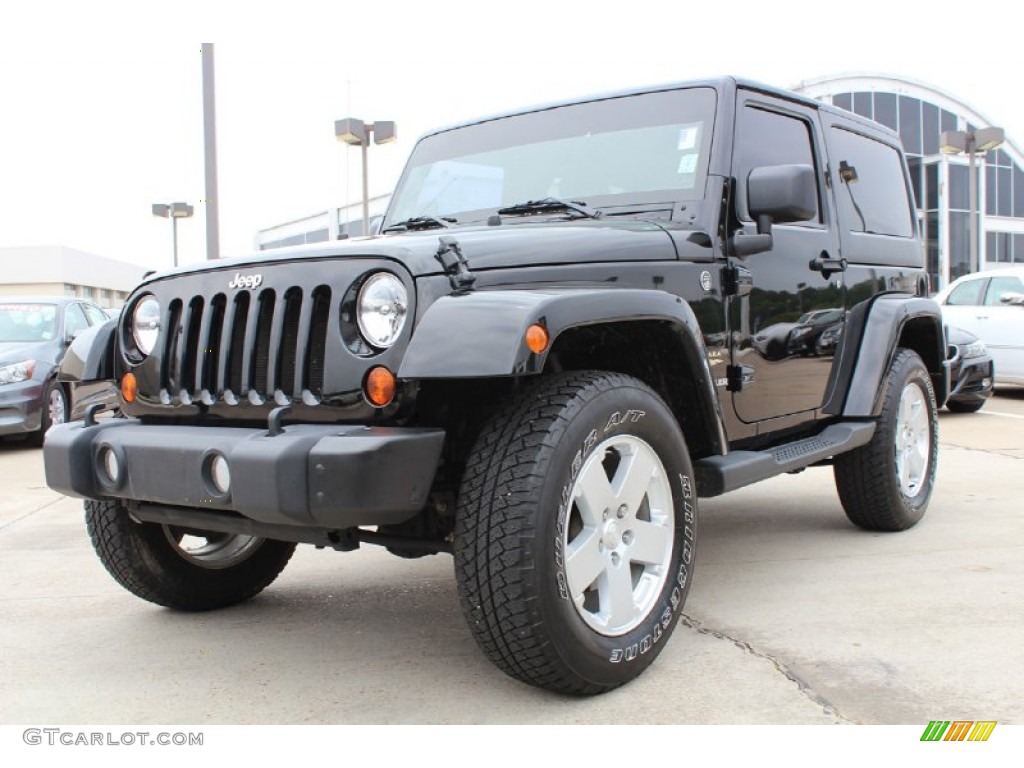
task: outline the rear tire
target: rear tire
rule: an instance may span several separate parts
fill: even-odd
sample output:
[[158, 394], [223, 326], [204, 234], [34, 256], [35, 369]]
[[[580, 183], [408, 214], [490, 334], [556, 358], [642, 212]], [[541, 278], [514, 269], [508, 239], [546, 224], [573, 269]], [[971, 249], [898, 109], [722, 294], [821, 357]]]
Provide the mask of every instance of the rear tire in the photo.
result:
[[524, 391], [483, 429], [471, 454], [459, 492], [454, 553], [460, 602], [473, 636], [487, 657], [506, 674], [535, 686], [567, 694], [594, 694], [608, 691], [637, 677], [661, 651], [679, 618], [691, 580], [697, 528], [697, 503], [688, 451], [673, 414], [655, 392], [637, 379], [614, 373], [574, 372], [547, 377]]
[[897, 351], [884, 385], [882, 407], [875, 433], [868, 444], [834, 458], [834, 476], [841, 502], [849, 519], [860, 528], [878, 531], [901, 531], [914, 526], [925, 513], [933, 490], [937, 463], [938, 431], [937, 406], [930, 375], [916, 352], [904, 348]]
[[167, 607], [185, 611], [203, 611], [229, 606], [251, 598], [273, 582], [291, 558], [296, 544], [241, 535], [194, 532], [159, 524], [134, 522], [121, 504], [113, 501], [85, 501], [87, 527], [96, 553], [110, 574], [126, 589], [142, 599]]
[[40, 406], [40, 429], [30, 438], [33, 443], [40, 446], [43, 444], [47, 430], [53, 425], [67, 423], [70, 412], [67, 394], [61, 384], [51, 377], [44, 388]]

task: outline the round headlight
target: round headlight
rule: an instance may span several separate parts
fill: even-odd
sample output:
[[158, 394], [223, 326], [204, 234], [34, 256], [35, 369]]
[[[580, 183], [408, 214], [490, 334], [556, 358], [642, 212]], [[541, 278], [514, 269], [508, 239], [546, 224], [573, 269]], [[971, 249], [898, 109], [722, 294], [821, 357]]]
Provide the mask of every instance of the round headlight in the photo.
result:
[[153, 351], [159, 335], [160, 327], [160, 304], [153, 296], [146, 296], [135, 305], [132, 316], [131, 329], [133, 338], [138, 349], [143, 355], [148, 356]]
[[405, 323], [408, 309], [408, 294], [402, 282], [394, 274], [381, 272], [374, 275], [365, 282], [360, 291], [357, 303], [357, 318], [360, 331], [370, 344], [379, 348], [387, 348], [393, 345], [399, 336]]

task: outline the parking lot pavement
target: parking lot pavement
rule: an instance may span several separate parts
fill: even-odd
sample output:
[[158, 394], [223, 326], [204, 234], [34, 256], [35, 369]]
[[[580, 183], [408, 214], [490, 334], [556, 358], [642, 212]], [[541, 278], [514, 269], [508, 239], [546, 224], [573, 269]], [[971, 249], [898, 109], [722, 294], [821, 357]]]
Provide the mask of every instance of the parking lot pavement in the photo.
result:
[[6, 666], [0, 681], [0, 724], [119, 723], [819, 723], [852, 722], [923, 724], [937, 718], [1024, 723], [1024, 623], [1019, 620], [1019, 597], [1024, 591], [1024, 518], [1020, 502], [1024, 464], [1024, 390], [1001, 391], [978, 415], [942, 414], [939, 484], [926, 518], [913, 530], [899, 534], [867, 534], [846, 523], [827, 469], [809, 469], [702, 503], [702, 535], [687, 617], [653, 667], [639, 680], [603, 697], [569, 700], [520, 685], [495, 670], [477, 651], [458, 611], [450, 558], [400, 560], [372, 547], [343, 555], [302, 546], [281, 578], [262, 595], [242, 606], [207, 614], [178, 614], [141, 602], [113, 583], [91, 551], [78, 502], [46, 490], [38, 449], [0, 443], [0, 650]]

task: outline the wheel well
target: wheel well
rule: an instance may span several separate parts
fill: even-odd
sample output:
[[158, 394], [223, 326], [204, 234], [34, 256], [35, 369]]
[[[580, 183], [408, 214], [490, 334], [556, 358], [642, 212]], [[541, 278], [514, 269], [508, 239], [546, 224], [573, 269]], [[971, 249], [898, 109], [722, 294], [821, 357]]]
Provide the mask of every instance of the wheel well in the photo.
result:
[[703, 360], [699, 351], [685, 341], [677, 327], [666, 321], [645, 320], [620, 323], [590, 325], [571, 328], [558, 335], [548, 357], [545, 370], [559, 371], [592, 369], [610, 371], [631, 375], [652, 387], [670, 407], [682, 430], [693, 459], [722, 452], [724, 446], [719, 445], [719, 429], [713, 397], [704, 386]]
[[947, 385], [943, 368], [945, 345], [940, 325], [931, 317], [917, 317], [908, 319], [901, 328], [898, 346], [913, 350], [920, 356], [930, 374], [940, 408], [945, 401], [947, 393], [946, 389]]

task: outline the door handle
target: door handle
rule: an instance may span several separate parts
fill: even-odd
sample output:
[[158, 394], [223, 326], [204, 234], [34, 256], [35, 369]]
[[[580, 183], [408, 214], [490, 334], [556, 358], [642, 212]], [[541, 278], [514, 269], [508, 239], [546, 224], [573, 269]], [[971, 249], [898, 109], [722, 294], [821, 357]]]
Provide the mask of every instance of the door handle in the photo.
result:
[[831, 258], [827, 251], [822, 251], [817, 258], [810, 260], [808, 267], [813, 271], [820, 272], [825, 279], [828, 279], [832, 274], [846, 271], [848, 264], [846, 258]]

